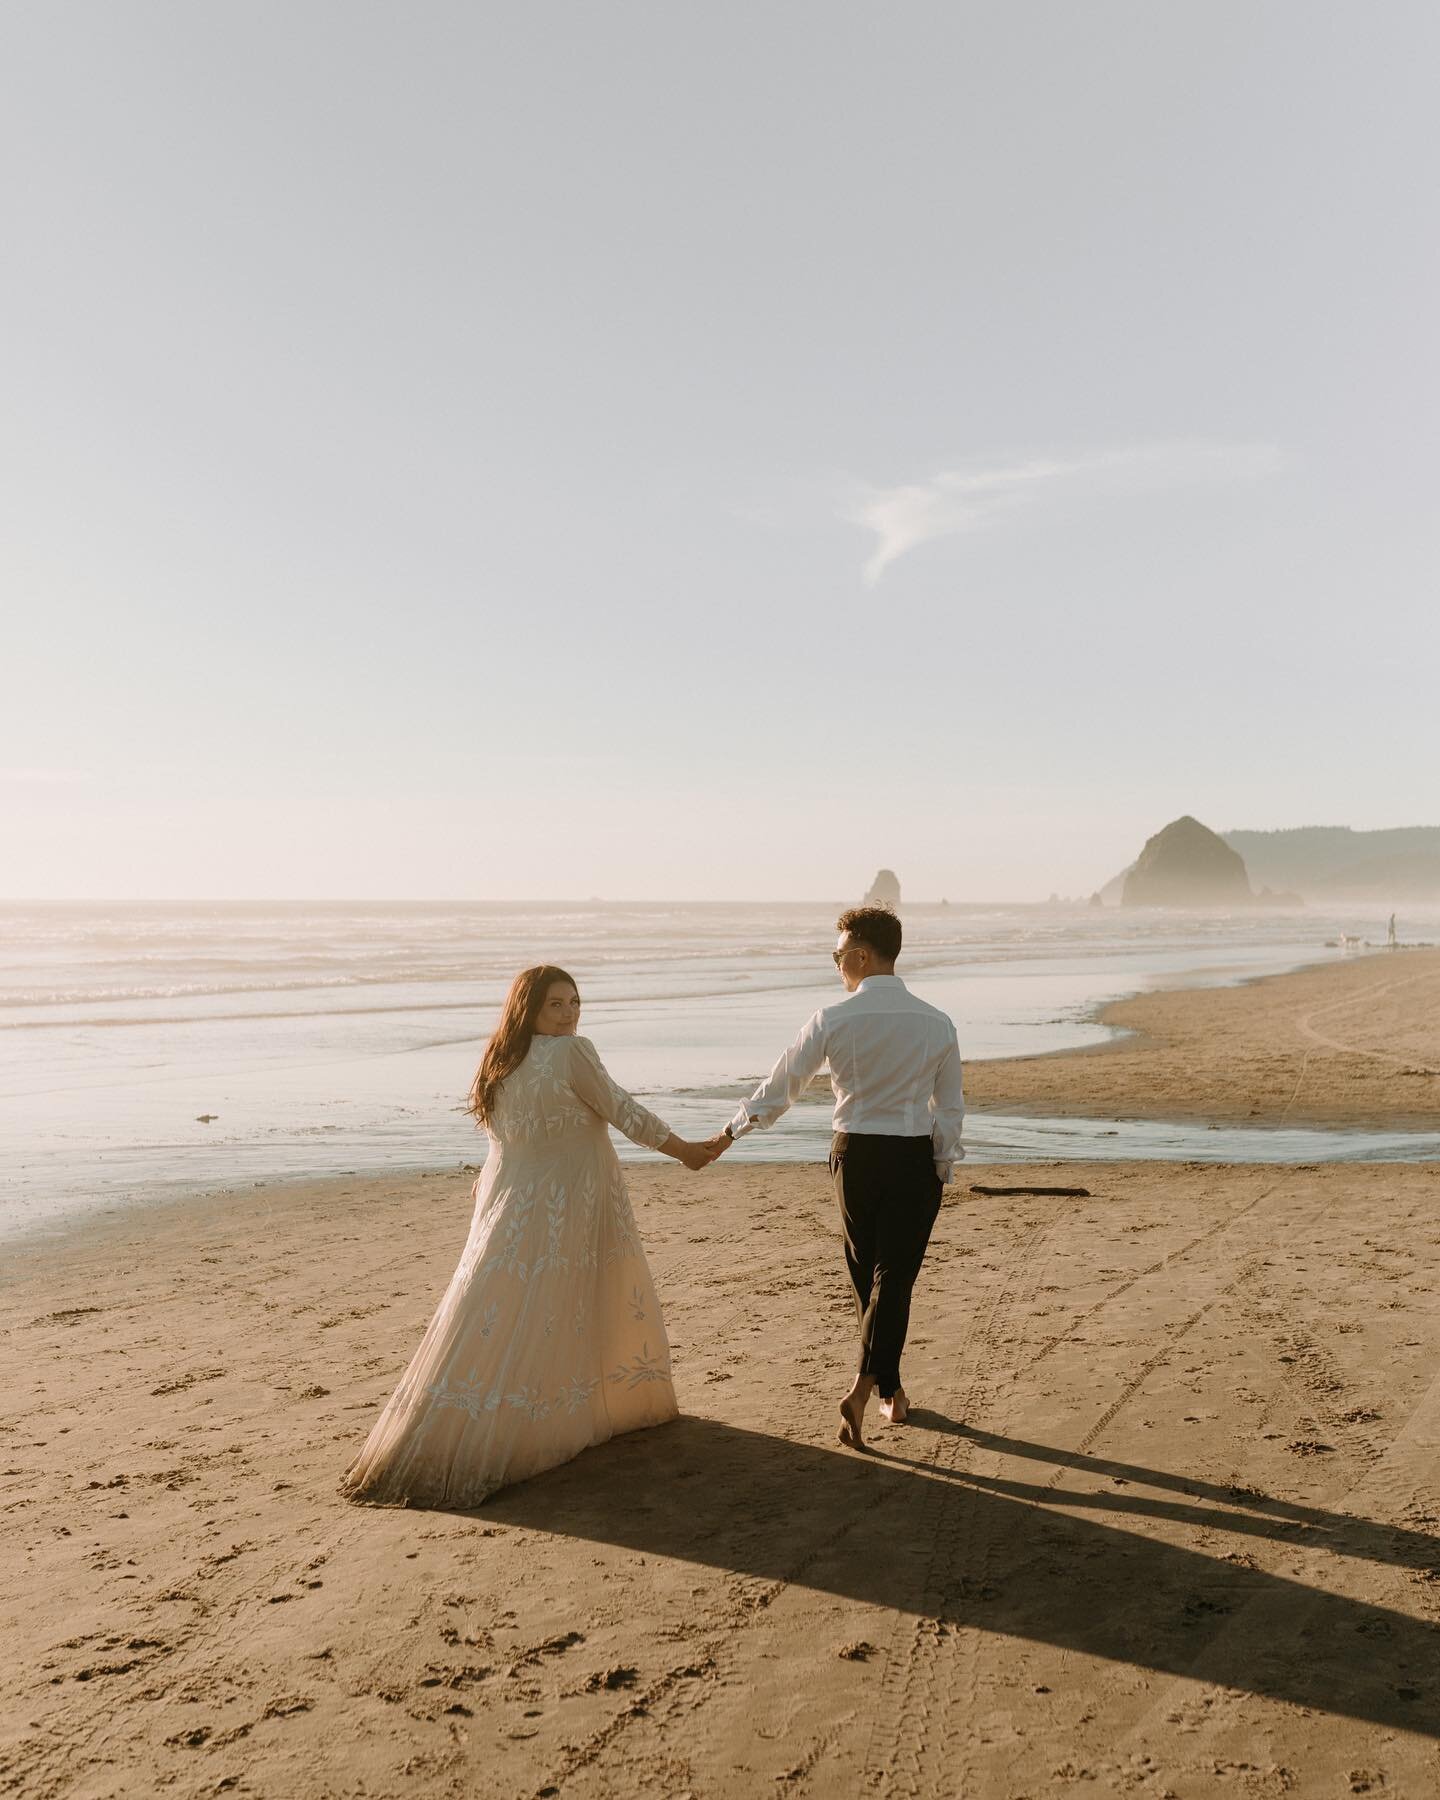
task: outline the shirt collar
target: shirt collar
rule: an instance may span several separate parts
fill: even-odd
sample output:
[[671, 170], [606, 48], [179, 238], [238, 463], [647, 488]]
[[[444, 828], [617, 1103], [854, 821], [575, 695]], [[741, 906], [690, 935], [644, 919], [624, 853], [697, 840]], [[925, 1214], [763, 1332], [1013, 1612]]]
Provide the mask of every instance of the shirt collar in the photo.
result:
[[872, 975], [862, 979], [855, 992], [864, 992], [867, 988], [892, 985], [904, 989], [903, 979], [895, 975]]

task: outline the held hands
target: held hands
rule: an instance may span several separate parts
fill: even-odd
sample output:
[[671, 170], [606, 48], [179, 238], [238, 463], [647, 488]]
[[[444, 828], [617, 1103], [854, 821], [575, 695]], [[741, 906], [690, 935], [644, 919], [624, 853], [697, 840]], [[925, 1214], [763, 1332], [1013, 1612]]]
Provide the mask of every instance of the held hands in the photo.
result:
[[733, 1140], [723, 1132], [703, 1142], [684, 1142], [679, 1158], [688, 1169], [697, 1172], [703, 1169], [729, 1149]]

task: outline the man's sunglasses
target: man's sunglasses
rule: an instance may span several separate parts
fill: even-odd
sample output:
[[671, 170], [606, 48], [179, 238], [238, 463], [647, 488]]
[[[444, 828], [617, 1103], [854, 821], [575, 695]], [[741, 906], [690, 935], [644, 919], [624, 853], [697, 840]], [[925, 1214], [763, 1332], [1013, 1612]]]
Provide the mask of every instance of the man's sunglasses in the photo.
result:
[[837, 969], [841, 967], [844, 959], [849, 955], [864, 949], [865, 945], [856, 944], [832, 951], [832, 959]]

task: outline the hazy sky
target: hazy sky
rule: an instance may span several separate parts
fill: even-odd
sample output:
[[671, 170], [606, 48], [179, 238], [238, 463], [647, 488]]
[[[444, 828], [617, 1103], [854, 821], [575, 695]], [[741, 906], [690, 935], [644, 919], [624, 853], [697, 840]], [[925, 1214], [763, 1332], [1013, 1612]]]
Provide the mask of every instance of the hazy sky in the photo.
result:
[[0, 896], [821, 897], [851, 895], [885, 862], [914, 897], [1025, 898], [1094, 888], [1181, 811], [1216, 826], [1440, 823], [1436, 507], [1440, 12], [1433, 5], [1203, 0], [967, 4], [409, 4], [9, 0], [0, 23], [0, 430], [5, 526], [0, 538]]

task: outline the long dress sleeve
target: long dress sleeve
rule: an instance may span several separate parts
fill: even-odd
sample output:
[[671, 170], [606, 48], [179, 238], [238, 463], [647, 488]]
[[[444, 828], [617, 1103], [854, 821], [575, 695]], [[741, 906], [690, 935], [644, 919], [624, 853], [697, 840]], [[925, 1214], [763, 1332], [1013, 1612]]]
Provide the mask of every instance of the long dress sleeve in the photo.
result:
[[615, 1083], [604, 1066], [592, 1042], [585, 1037], [571, 1038], [567, 1074], [570, 1086], [582, 1103], [633, 1142], [657, 1151], [671, 1135], [671, 1128]]

